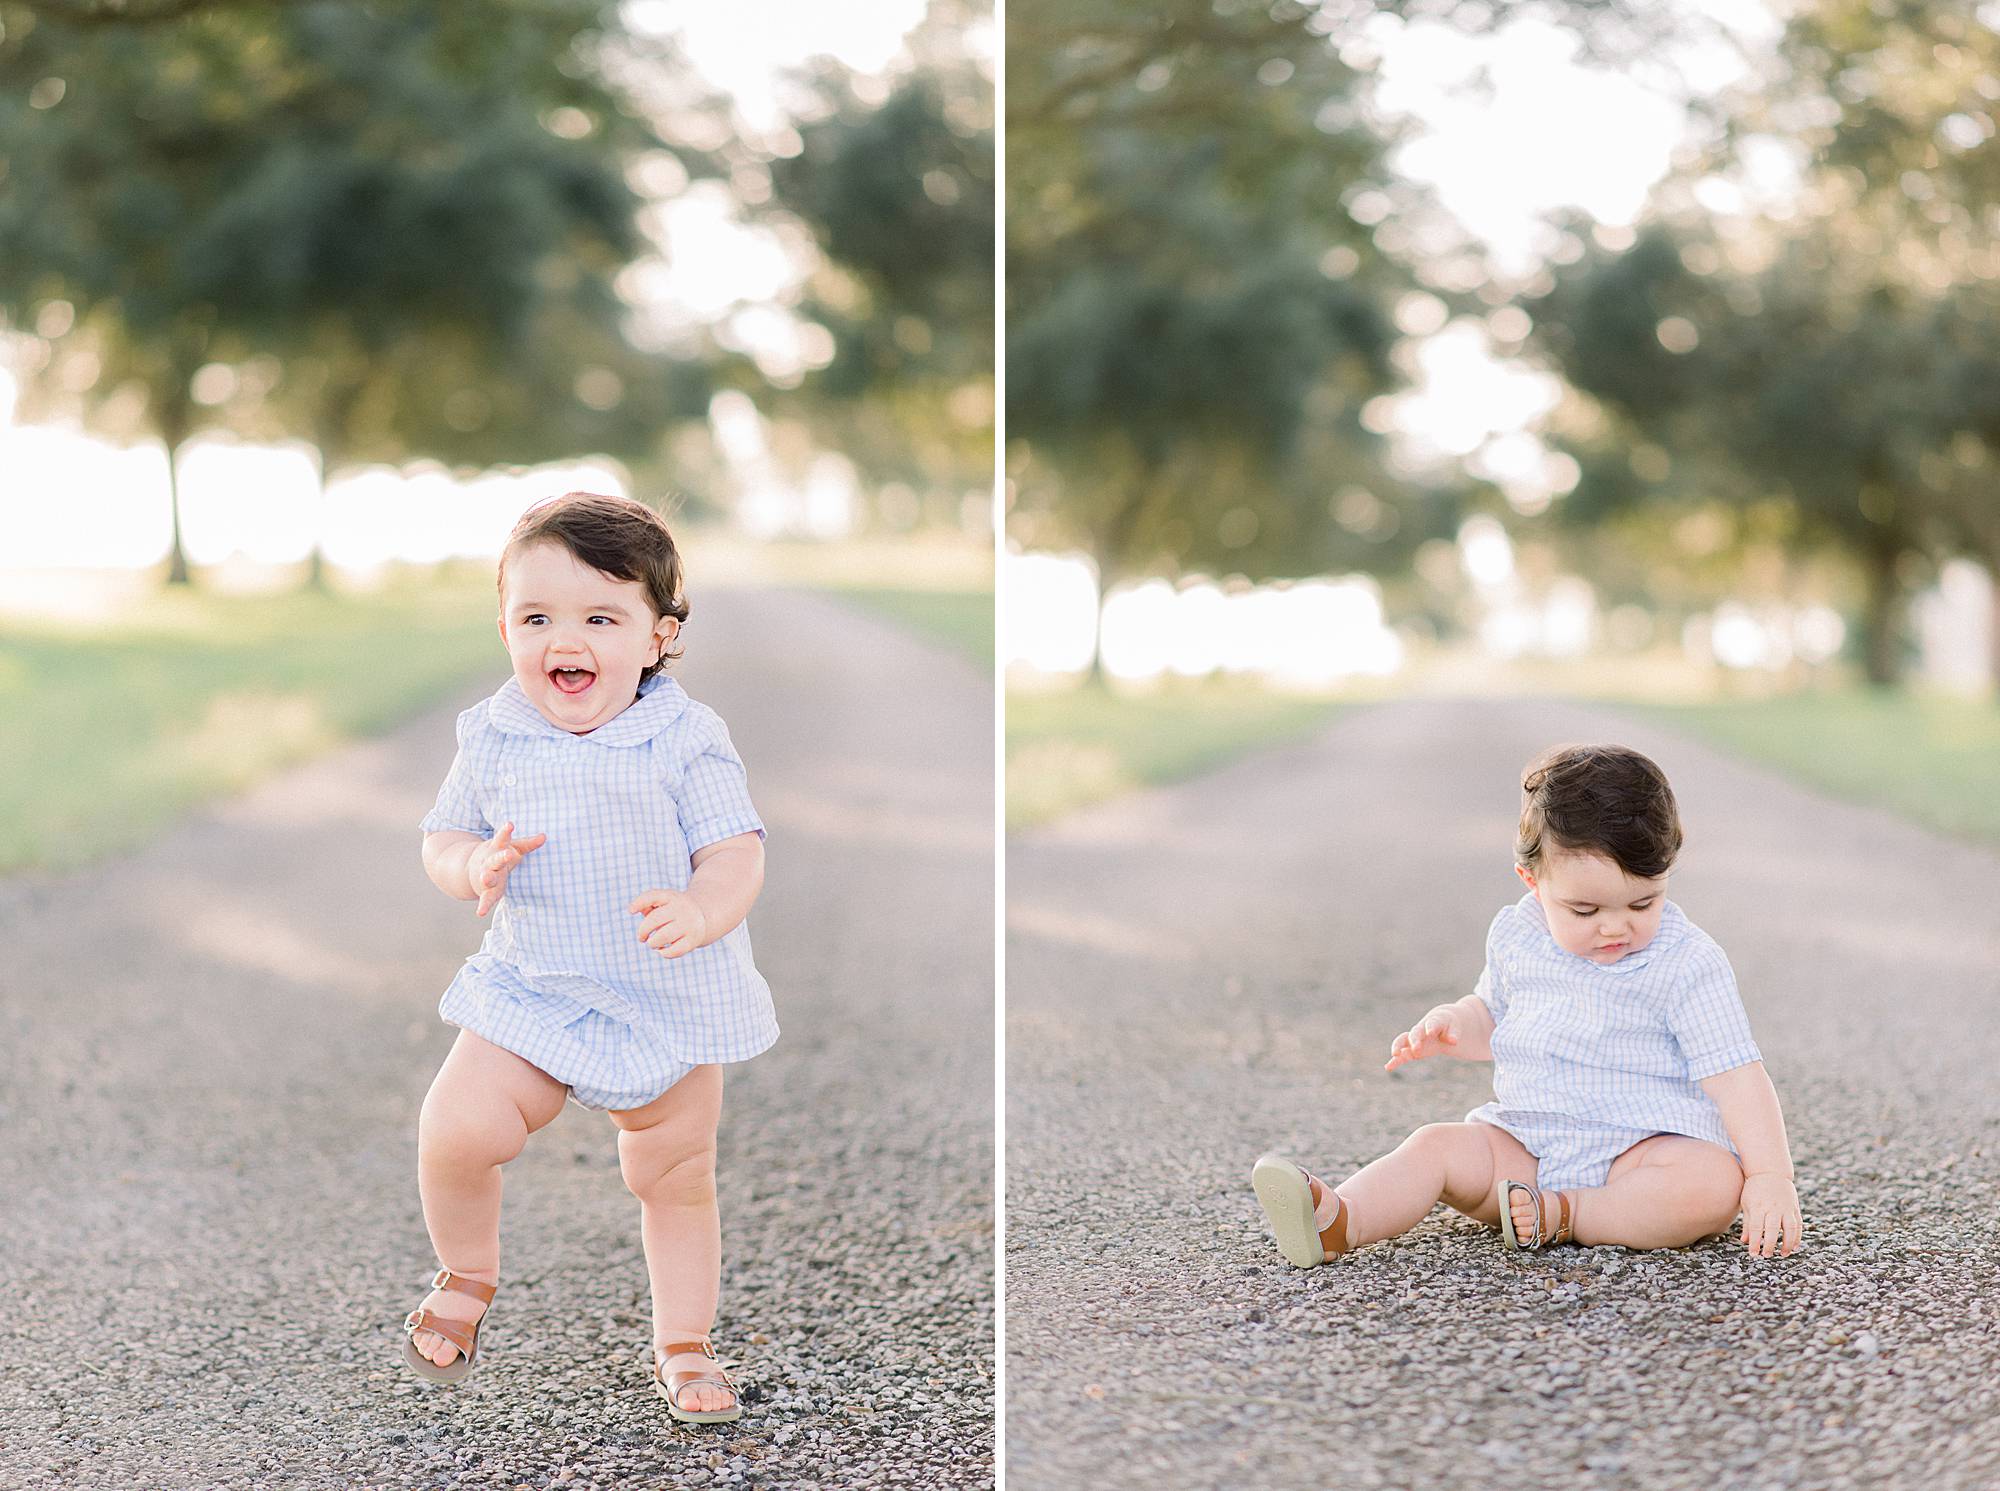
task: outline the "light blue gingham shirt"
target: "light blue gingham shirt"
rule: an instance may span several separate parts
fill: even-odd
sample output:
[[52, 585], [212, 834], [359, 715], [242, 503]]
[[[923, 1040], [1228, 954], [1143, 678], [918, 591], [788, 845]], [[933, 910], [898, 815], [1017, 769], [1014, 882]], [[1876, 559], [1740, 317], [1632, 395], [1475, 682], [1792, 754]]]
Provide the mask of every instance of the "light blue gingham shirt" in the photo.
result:
[[1683, 1133], [1733, 1149], [1719, 1112], [1698, 1081], [1761, 1059], [1726, 954], [1668, 900], [1656, 935], [1646, 946], [1607, 965], [1565, 951], [1554, 942], [1537, 898], [1530, 893], [1497, 914], [1488, 933], [1485, 967], [1475, 990], [1495, 1019], [1491, 1042], [1495, 1101], [1471, 1116], [1502, 1124], [1515, 1114], [1572, 1122], [1580, 1132], [1603, 1126], [1631, 1131]]
[[[603, 1071], [557, 1071], [561, 1080], [581, 1087], [633, 1085], [632, 1060], [593, 1035], [586, 1058], [560, 1039], [564, 1025], [613, 1028], [581, 1018], [594, 1011], [633, 1033], [635, 1046], [691, 1064], [743, 1060], [769, 1047], [779, 1033], [768, 986], [754, 965], [747, 922], [706, 946], [671, 960], [641, 943], [630, 902], [648, 888], [688, 889], [694, 851], [732, 836], [765, 830], [748, 796], [745, 771], [721, 719], [662, 672], [645, 681], [634, 704], [589, 734], [575, 735], [543, 718], [513, 679], [457, 718], [458, 752], [422, 831], [460, 830], [489, 836], [510, 821], [516, 838], [549, 835], [512, 870], [478, 952], [466, 961], [441, 1004], [442, 1012], [506, 1005], [503, 1043], [531, 1062], [559, 1053], [573, 1069], [580, 1058], [601, 1064]], [[536, 1018], [518, 1019], [524, 1005]]]

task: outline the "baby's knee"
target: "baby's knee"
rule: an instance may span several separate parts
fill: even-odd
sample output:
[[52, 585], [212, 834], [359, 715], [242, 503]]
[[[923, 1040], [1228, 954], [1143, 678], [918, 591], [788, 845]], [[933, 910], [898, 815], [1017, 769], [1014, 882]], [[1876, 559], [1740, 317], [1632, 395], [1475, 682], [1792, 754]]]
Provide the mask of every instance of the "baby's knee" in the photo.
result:
[[421, 1163], [454, 1167], [480, 1168], [503, 1165], [519, 1155], [525, 1144], [525, 1128], [517, 1112], [466, 1104], [425, 1101], [419, 1120], [419, 1153]]
[[712, 1145], [695, 1147], [667, 1142], [646, 1142], [650, 1131], [640, 1130], [621, 1134], [619, 1146], [621, 1174], [629, 1190], [643, 1201], [669, 1205], [712, 1204], [715, 1198], [715, 1151]]
[[1696, 1208], [1706, 1224], [1706, 1235], [1715, 1235], [1726, 1231], [1738, 1215], [1745, 1176], [1741, 1167], [1730, 1153], [1717, 1146], [1710, 1146], [1714, 1153], [1704, 1155], [1702, 1162], [1691, 1167], [1687, 1179]]

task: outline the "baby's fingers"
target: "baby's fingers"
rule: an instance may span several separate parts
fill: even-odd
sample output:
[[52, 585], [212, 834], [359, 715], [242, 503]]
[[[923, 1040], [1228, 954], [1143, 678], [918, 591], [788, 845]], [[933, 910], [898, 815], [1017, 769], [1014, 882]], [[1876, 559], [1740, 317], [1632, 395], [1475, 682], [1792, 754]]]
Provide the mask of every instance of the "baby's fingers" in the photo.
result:
[[1754, 1222], [1746, 1215], [1744, 1226], [1744, 1239], [1746, 1248], [1756, 1257], [1770, 1257], [1777, 1247], [1780, 1225], [1779, 1218], [1765, 1213]]

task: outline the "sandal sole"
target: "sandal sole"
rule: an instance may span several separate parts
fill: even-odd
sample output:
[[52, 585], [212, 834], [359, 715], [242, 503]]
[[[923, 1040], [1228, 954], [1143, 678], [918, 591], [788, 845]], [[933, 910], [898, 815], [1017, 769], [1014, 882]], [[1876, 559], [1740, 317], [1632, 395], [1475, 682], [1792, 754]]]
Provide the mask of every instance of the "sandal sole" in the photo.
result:
[[1259, 1158], [1252, 1170], [1252, 1188], [1273, 1229], [1279, 1249], [1289, 1263], [1302, 1268], [1316, 1267], [1326, 1261], [1314, 1220], [1310, 1186], [1301, 1167], [1273, 1154]]

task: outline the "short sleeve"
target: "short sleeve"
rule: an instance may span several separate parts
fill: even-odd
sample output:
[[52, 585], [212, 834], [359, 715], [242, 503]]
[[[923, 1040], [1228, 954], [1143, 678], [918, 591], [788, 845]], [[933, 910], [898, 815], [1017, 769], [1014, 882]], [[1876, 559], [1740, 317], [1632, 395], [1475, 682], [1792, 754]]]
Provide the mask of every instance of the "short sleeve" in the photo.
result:
[[704, 708], [691, 738], [692, 755], [682, 775], [677, 807], [689, 852], [750, 831], [762, 836], [766, 831], [748, 795], [746, 770], [720, 717]]
[[419, 823], [420, 830], [426, 834], [445, 831], [460, 831], [489, 835], [494, 831], [481, 812], [476, 798], [477, 776], [473, 761], [481, 725], [476, 716], [486, 707], [482, 704], [459, 714], [456, 729], [458, 750], [432, 808]]
[[1675, 996], [1668, 1017], [1669, 1027], [1687, 1064], [1689, 1080], [1700, 1081], [1761, 1059], [1727, 956], [1714, 941], [1699, 936], [1676, 974]]
[[1497, 971], [1499, 964], [1498, 953], [1505, 924], [1512, 911], [1511, 907], [1502, 909], [1489, 928], [1486, 943], [1486, 961], [1473, 991], [1487, 1007], [1496, 1026], [1504, 1015], [1508, 1002], [1505, 986]]

